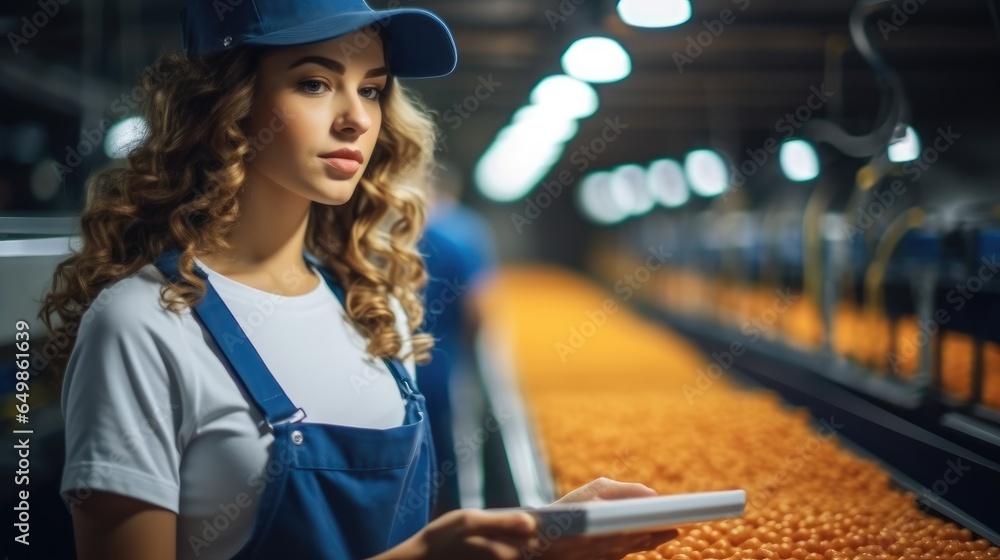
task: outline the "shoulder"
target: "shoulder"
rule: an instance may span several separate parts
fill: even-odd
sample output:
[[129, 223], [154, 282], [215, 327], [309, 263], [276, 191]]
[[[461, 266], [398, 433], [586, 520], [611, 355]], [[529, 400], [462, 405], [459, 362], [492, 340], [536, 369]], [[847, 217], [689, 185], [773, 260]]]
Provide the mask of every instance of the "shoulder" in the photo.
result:
[[[132, 275], [119, 280], [101, 290], [81, 318], [78, 336], [91, 341], [96, 338], [117, 338], [150, 336], [158, 338], [163, 338], [174, 332], [180, 320], [179, 315], [161, 306], [161, 291], [166, 282], [165, 278], [153, 264], [148, 264]], [[181, 313], [191, 313], [186, 308]]]
[[68, 362], [61, 393], [61, 409], [65, 424], [66, 456], [61, 489], [65, 500], [74, 497], [81, 481], [87, 481], [87, 490], [103, 490], [129, 496], [179, 512], [181, 454], [195, 427], [189, 394], [182, 378], [183, 371], [193, 371], [188, 358], [189, 346], [184, 338], [180, 316], [160, 306], [160, 290], [166, 282], [154, 265], [149, 265], [134, 274], [119, 280], [101, 290], [82, 317], [76, 341]]

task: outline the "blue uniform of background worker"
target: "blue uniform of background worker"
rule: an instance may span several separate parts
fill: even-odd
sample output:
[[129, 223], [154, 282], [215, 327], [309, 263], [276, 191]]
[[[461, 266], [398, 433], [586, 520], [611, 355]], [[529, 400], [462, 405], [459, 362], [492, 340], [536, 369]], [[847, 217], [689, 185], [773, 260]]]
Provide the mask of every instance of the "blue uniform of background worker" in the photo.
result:
[[[474, 211], [458, 203], [462, 182], [461, 174], [453, 163], [442, 161], [434, 173], [433, 200], [426, 231], [418, 247], [425, 260], [429, 278], [425, 293], [425, 322], [423, 328], [437, 339], [430, 363], [417, 367], [422, 390], [426, 397], [435, 448], [444, 482], [439, 491], [436, 514], [459, 507], [459, 490], [457, 470], [474, 468], [475, 463], [457, 465], [453, 428], [452, 395], [457, 392], [465, 407], [477, 402], [473, 387], [479, 387], [473, 378], [472, 344], [480, 321], [476, 299], [481, 288], [492, 275], [496, 261], [492, 234], [486, 221]], [[467, 417], [478, 418], [475, 410]]]

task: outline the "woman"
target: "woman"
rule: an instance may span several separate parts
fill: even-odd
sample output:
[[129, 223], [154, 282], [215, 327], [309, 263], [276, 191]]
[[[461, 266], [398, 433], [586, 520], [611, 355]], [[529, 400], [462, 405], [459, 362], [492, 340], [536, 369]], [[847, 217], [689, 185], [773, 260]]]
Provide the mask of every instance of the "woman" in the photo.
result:
[[[424, 403], [412, 380], [415, 360], [425, 361], [433, 341], [418, 329], [424, 313], [417, 291], [427, 282], [422, 260], [414, 248], [425, 218], [425, 196], [416, 188], [433, 162], [434, 124], [396, 78], [443, 76], [453, 71], [457, 59], [452, 35], [436, 15], [417, 9], [373, 11], [362, 1], [192, 0], [183, 11], [185, 52], [163, 55], [144, 78], [148, 134], [130, 153], [125, 168], [102, 171], [92, 179], [81, 221], [84, 248], [59, 265], [41, 313], [54, 338], [68, 341], [54, 361], [54, 370], [65, 373], [62, 400], [68, 448], [61, 492], [72, 514], [78, 555], [81, 559], [362, 558], [520, 558], [544, 548], [551, 554], [620, 557], [637, 543], [623, 538], [542, 543], [530, 515], [459, 510], [428, 522], [437, 480]], [[567, 501], [653, 494], [646, 486], [600, 479], [562, 498]], [[53, 328], [50, 315], [58, 314], [62, 324]]]

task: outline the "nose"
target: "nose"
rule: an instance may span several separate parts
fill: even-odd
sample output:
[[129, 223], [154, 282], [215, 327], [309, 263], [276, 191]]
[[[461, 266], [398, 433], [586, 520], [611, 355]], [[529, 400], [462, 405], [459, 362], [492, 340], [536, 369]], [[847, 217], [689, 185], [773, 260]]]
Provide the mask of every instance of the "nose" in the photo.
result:
[[368, 109], [365, 105], [366, 100], [354, 93], [350, 95], [339, 96], [334, 118], [333, 128], [336, 133], [357, 137], [363, 134], [371, 127], [372, 122]]

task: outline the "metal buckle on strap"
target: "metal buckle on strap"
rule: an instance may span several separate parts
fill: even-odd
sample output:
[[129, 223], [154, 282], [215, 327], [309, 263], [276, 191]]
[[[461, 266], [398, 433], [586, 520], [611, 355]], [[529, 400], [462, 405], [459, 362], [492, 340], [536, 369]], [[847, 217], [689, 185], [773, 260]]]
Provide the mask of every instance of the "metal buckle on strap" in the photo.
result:
[[413, 389], [410, 385], [408, 380], [404, 378], [405, 379], [401, 379], [402, 382], [407, 391], [407, 395], [411, 397], [414, 393]]
[[286, 423], [291, 423], [298, 422], [307, 417], [307, 415], [304, 410], [300, 406], [292, 415], [285, 419], [277, 421], [273, 424], [265, 418], [259, 423], [259, 427], [265, 424], [273, 431], [274, 426]]

